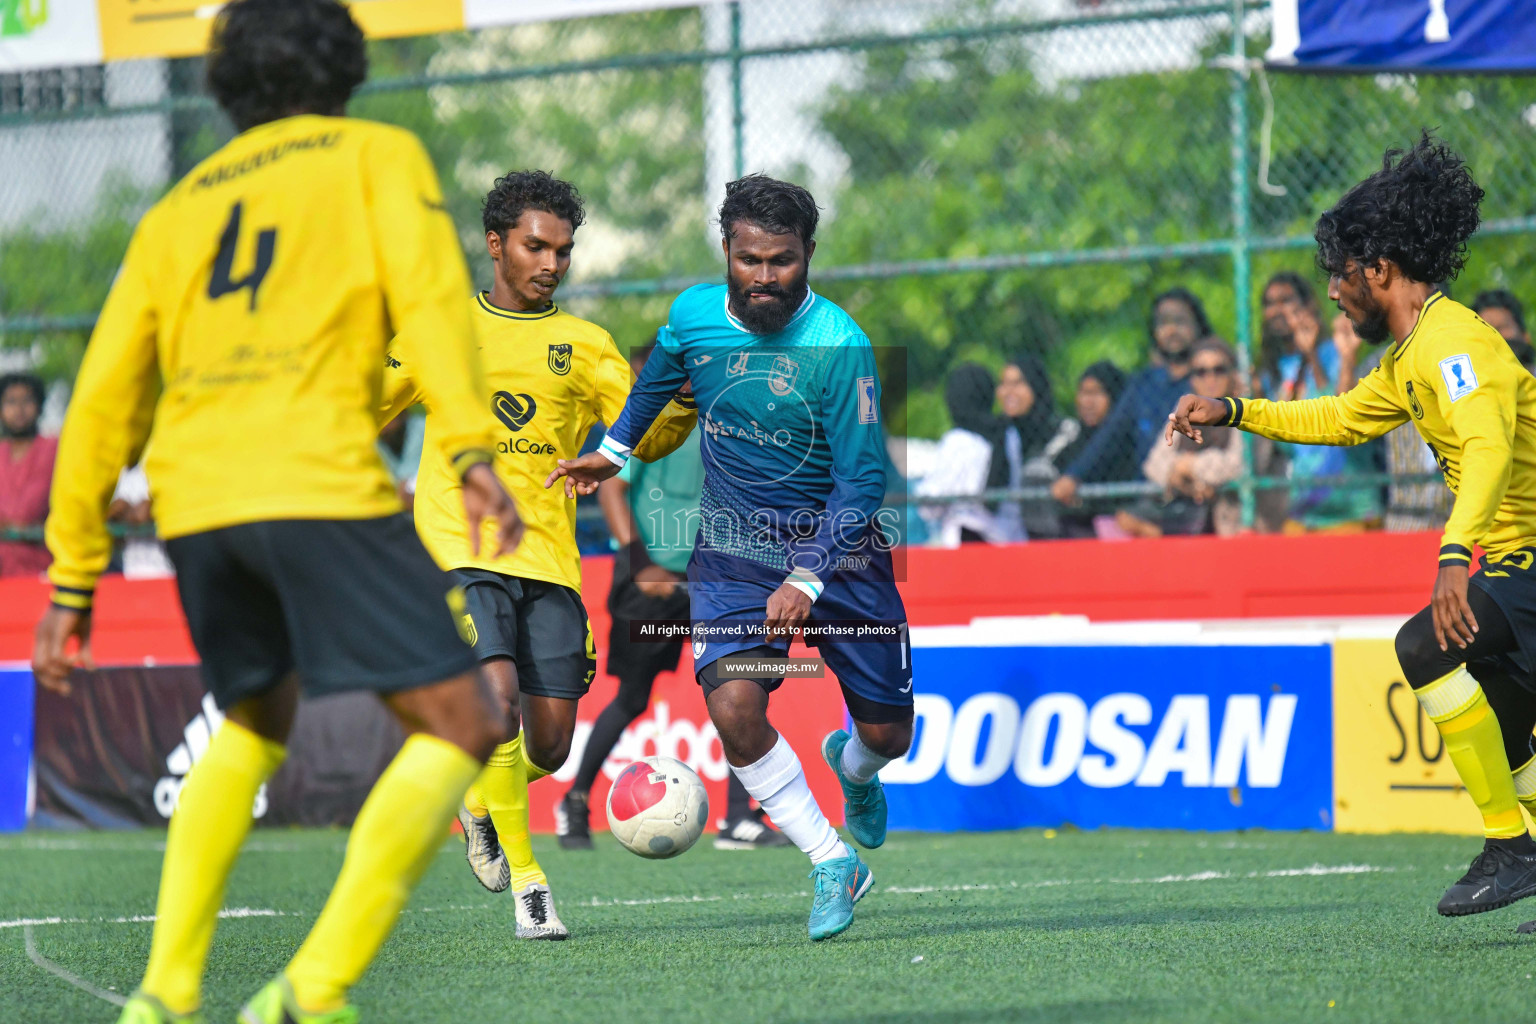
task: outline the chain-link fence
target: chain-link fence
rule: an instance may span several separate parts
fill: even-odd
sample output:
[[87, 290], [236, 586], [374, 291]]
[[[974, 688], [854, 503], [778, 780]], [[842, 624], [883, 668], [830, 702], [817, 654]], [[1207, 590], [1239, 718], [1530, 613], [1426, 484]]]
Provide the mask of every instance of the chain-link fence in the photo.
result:
[[[1322, 459], [1237, 442], [1219, 476], [1175, 460], [1148, 479], [1146, 422], [1085, 462], [1104, 390], [1112, 402], [1134, 397], [1137, 374], [1156, 360], [1153, 321], [1177, 329], [1180, 303], [1152, 309], [1154, 295], [1181, 287], [1200, 299], [1212, 330], [1235, 350], [1210, 349], [1181, 387], [1315, 394], [1349, 374], [1325, 297], [1313, 324], [1292, 311], [1264, 326], [1263, 285], [1275, 271], [1293, 270], [1321, 293], [1310, 250], [1313, 218], [1395, 146], [1432, 127], [1466, 156], [1489, 196], [1458, 299], [1492, 287], [1536, 297], [1536, 265], [1528, 258], [1536, 211], [1536, 87], [1526, 78], [1265, 74], [1257, 60], [1268, 40], [1267, 5], [1129, 0], [761, 0], [371, 43], [372, 75], [350, 112], [411, 127], [434, 155], [477, 276], [487, 276], [478, 204], [494, 176], [512, 167], [542, 166], [578, 183], [590, 205], [562, 302], [631, 345], [649, 339], [679, 288], [722, 272], [712, 211], [728, 178], [759, 170], [807, 183], [827, 212], [811, 279], [850, 312], [877, 344], [905, 351], [906, 400], [884, 412], [891, 433], [908, 436], [908, 482], [932, 495], [931, 526], [942, 530], [950, 404], [988, 379], [956, 368], [972, 362], [1012, 383], [1022, 361], [1034, 406], [1014, 388], [1012, 435], [989, 419], [995, 453], [980, 486], [1022, 499], [1037, 532], [1170, 531], [1375, 524], [1411, 504], [1429, 526], [1442, 511], [1441, 485], [1407, 496], [1433, 467], [1416, 444], [1384, 444]], [[170, 60], [0, 76], [0, 360], [68, 382], [138, 213], [232, 132], [202, 89], [200, 60]], [[1058, 473], [1081, 477], [1073, 505], [1049, 496]], [[1316, 332], [1316, 371], [1295, 350], [1296, 335]]]

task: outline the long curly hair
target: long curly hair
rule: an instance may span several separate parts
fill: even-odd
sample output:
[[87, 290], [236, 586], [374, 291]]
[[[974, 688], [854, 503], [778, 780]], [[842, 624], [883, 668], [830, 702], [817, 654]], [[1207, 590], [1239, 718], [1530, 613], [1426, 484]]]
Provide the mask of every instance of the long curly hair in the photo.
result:
[[367, 73], [367, 59], [363, 33], [346, 7], [335, 0], [235, 0], [222, 9], [214, 24], [207, 67], [207, 84], [220, 105], [240, 131], [277, 119], [301, 113], [338, 114]]
[[1410, 280], [1426, 283], [1454, 281], [1466, 262], [1467, 243], [1480, 224], [1480, 205], [1485, 193], [1473, 178], [1463, 158], [1426, 130], [1410, 150], [1390, 149], [1384, 155], [1381, 168], [1348, 191], [1340, 201], [1319, 217], [1315, 230], [1318, 268], [1334, 276], [1343, 274], [1350, 259], [1362, 268], [1384, 261], [1393, 262]]

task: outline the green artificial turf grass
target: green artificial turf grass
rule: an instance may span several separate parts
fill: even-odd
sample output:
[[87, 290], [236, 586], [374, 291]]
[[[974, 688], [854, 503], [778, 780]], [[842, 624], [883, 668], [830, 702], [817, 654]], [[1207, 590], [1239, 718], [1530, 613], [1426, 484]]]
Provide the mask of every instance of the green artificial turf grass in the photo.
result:
[[[1433, 905], [1479, 848], [1468, 837], [1098, 831], [1052, 834], [1036, 831], [942, 836], [898, 834], [866, 857], [877, 879], [848, 933], [818, 944], [807, 941], [808, 863], [796, 850], [717, 852], [707, 842], [674, 861], [641, 861], [600, 834], [594, 853], [565, 852], [544, 836], [534, 843], [573, 939], [563, 943], [517, 942], [509, 895], [488, 893], [475, 884], [456, 841], [445, 845], [379, 959], [354, 993], [365, 1022], [562, 1021], [632, 1022], [1027, 1021], [1508, 1021], [1529, 1019], [1536, 994], [1536, 936], [1517, 936], [1516, 924], [1536, 916], [1536, 901], [1475, 917], [1443, 920]], [[31, 929], [38, 954], [96, 986], [125, 993], [136, 983], [147, 953], [151, 924], [111, 919], [153, 914], [161, 834], [0, 836], [0, 1021], [114, 1021], [114, 1008], [36, 966], [26, 953], [23, 918], [64, 918]], [[241, 1002], [282, 966], [309, 927], [340, 864], [345, 836], [338, 832], [256, 832], [230, 883], [225, 905], [240, 915], [222, 921], [208, 968], [209, 1022], [231, 1022]]]

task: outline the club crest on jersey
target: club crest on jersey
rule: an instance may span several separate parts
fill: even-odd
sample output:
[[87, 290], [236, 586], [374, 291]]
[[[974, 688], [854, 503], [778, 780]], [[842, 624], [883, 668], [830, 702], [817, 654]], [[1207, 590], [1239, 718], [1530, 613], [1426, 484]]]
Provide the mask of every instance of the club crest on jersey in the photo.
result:
[[1469, 355], [1461, 354], [1440, 360], [1439, 367], [1447, 387], [1449, 399], [1453, 403], [1476, 389], [1478, 384]]
[[528, 394], [511, 394], [505, 391], [497, 391], [492, 397], [492, 412], [509, 430], [518, 431], [534, 418], [536, 411], [536, 401]]
[[785, 396], [793, 392], [799, 368], [797, 363], [782, 354], [775, 357], [768, 379], [770, 390], [778, 396]]
[[567, 375], [571, 368], [573, 348], [571, 343], [549, 344], [548, 366], [551, 371], [558, 375]]
[[1410, 379], [1405, 385], [1406, 394], [1410, 410], [1412, 415], [1415, 420], [1422, 420], [1424, 417], [1424, 410], [1415, 392], [1413, 383]]

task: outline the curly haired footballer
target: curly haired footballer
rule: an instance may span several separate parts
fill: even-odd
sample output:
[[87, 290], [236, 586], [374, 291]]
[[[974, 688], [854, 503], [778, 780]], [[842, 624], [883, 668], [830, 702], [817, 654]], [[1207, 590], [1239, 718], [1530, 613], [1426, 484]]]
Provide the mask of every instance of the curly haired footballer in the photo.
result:
[[495, 233], [505, 239], [507, 231], [518, 221], [525, 210], [532, 209], [551, 213], [569, 222], [573, 231], [585, 222], [584, 201], [575, 185], [540, 169], [511, 172], [495, 180], [483, 203], [483, 225], [485, 231]]
[[364, 35], [344, 5], [334, 0], [244, 0], [224, 6], [214, 23], [207, 66], [207, 82], [213, 95], [240, 131], [299, 113], [341, 114], [354, 90], [365, 80], [368, 66]]
[[1468, 241], [1480, 224], [1479, 206], [1485, 194], [1473, 179], [1463, 159], [1426, 129], [1411, 150], [1388, 149], [1380, 169], [1359, 183], [1318, 219], [1315, 231], [1318, 267], [1331, 275], [1344, 275], [1349, 260], [1362, 268], [1389, 260], [1410, 279], [1424, 284], [1453, 281], [1464, 267]]

